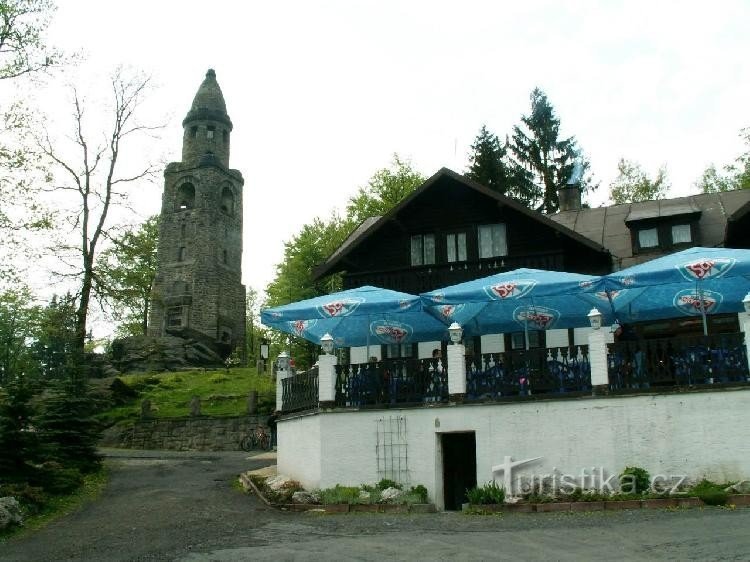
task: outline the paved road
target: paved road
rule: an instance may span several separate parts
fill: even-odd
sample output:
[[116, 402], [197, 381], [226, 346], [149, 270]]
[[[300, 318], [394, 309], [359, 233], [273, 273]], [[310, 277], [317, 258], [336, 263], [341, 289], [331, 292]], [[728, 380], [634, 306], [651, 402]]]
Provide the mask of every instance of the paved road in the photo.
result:
[[108, 460], [112, 468], [112, 479], [100, 500], [30, 536], [0, 546], [0, 560], [33, 562], [73, 560], [95, 561], [166, 560], [190, 561], [299, 560], [640, 560], [750, 560], [750, 509], [731, 510], [716, 508], [700, 510], [605, 512], [582, 514], [518, 514], [502, 516], [469, 516], [457, 513], [408, 515], [349, 514], [335, 515], [280, 513], [267, 508], [255, 498], [241, 494], [231, 486], [237, 473], [273, 462], [238, 453], [180, 453], [128, 452]]

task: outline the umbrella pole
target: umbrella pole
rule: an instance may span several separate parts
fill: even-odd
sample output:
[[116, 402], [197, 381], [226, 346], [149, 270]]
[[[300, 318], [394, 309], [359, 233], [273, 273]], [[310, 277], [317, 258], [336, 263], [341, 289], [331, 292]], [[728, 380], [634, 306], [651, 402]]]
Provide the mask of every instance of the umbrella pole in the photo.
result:
[[704, 301], [702, 288], [700, 286], [700, 282], [697, 282], [698, 288], [698, 294], [700, 301], [700, 307], [702, 319], [703, 331], [704, 336], [708, 335], [707, 321], [705, 307], [705, 301]]
[[528, 351], [529, 349], [529, 343], [528, 324], [528, 320], [529, 308], [527, 305], [527, 313], [525, 317], [524, 327], [525, 343], [525, 350]]

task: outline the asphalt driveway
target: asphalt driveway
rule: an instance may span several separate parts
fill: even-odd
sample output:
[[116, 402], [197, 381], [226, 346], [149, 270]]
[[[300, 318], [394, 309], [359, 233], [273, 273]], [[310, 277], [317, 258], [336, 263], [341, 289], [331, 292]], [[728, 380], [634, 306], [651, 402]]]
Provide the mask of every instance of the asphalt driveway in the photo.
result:
[[111, 480], [100, 499], [38, 532], [0, 546], [0, 560], [32, 562], [73, 560], [96, 561], [165, 560], [200, 561], [289, 560], [662, 560], [750, 560], [750, 509], [708, 509], [578, 513], [518, 514], [499, 516], [471, 516], [458, 513], [424, 514], [364, 514], [332, 515], [278, 512], [267, 507], [255, 497], [242, 494], [232, 486], [238, 473], [270, 464], [275, 461], [242, 453], [190, 453], [125, 451], [110, 452]]

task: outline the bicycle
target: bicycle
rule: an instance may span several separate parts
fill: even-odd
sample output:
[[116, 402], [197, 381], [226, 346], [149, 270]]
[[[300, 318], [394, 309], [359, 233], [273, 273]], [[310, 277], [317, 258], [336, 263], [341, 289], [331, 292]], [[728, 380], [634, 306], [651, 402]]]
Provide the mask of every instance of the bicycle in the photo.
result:
[[243, 451], [262, 450], [271, 450], [271, 438], [269, 433], [264, 427], [257, 427], [255, 430], [251, 431], [249, 435], [245, 436], [241, 441], [240, 446]]

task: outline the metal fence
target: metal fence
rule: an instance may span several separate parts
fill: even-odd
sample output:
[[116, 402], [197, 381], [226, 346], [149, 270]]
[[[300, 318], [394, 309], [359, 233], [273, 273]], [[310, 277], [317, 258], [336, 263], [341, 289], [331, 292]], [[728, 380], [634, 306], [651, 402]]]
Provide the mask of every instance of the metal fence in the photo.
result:
[[620, 342], [608, 344], [608, 368], [609, 382], [611, 390], [628, 389], [645, 389], [653, 387], [666, 387], [747, 382], [749, 377], [747, 352], [744, 343], [744, 333], [731, 333], [702, 336], [693, 336]]
[[539, 395], [559, 395], [569, 393], [585, 392], [591, 390], [591, 371], [587, 345], [571, 346], [535, 349], [483, 354], [475, 358], [467, 358], [467, 400], [506, 398], [516, 396]]
[[362, 364], [336, 365], [336, 392], [335, 405], [341, 407], [355, 407], [373, 405], [440, 402], [447, 401], [448, 395], [447, 369], [442, 359], [387, 359], [382, 361]]
[[316, 408], [318, 405], [319, 392], [318, 387], [318, 372], [308, 372], [289, 377], [282, 380], [282, 411], [293, 411]]

